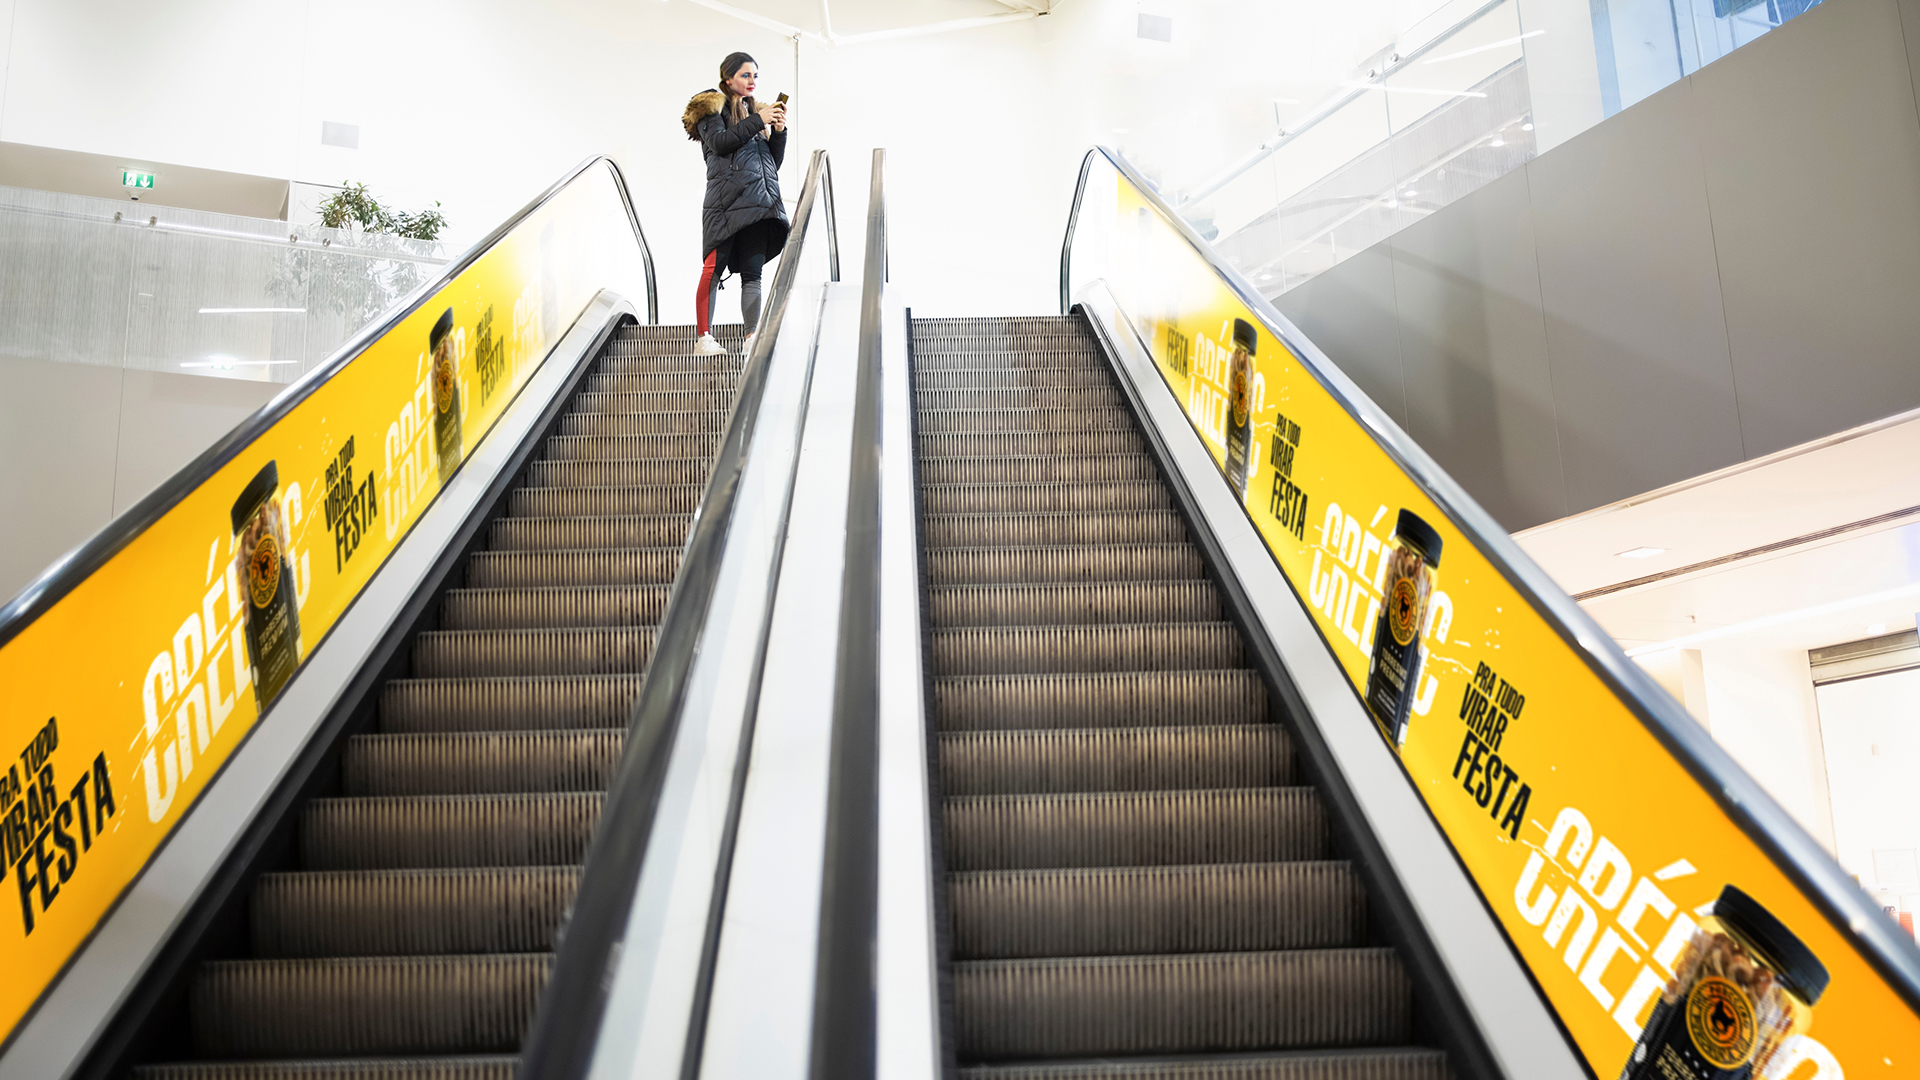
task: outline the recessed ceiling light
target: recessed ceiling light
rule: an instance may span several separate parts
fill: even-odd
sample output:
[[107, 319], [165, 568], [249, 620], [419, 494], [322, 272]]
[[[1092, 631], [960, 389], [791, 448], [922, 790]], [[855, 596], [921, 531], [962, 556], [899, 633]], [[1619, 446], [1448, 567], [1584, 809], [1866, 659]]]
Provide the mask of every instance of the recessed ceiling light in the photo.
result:
[[1404, 192], [1404, 196], [1409, 198], [1414, 197], [1419, 193], [1416, 190], [1410, 189]]
[[1494, 148], [1502, 147], [1506, 144], [1503, 139], [1497, 135], [1492, 140], [1490, 144]]
[[1666, 549], [1657, 547], [1643, 546], [1616, 553], [1619, 558], [1644, 559], [1664, 554]]
[[1521, 126], [1523, 131], [1532, 131], [1536, 128], [1532, 122], [1528, 122]]
[[1875, 623], [1867, 626], [1866, 629], [1869, 634], [1880, 635], [1887, 633], [1887, 624], [1883, 623]]

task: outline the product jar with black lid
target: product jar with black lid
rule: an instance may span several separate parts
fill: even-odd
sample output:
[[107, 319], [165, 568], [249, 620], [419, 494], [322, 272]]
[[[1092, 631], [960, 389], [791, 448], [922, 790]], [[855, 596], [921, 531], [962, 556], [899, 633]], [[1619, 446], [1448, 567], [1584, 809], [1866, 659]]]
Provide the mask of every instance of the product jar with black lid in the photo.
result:
[[1228, 413], [1225, 434], [1225, 471], [1228, 482], [1237, 496], [1244, 501], [1250, 477], [1250, 456], [1252, 436], [1251, 393], [1254, 354], [1257, 350], [1257, 331], [1247, 320], [1235, 319], [1233, 331], [1233, 347], [1228, 374]]
[[453, 311], [450, 307], [442, 314], [430, 333], [431, 372], [430, 378], [434, 412], [433, 420], [439, 476], [444, 486], [461, 463], [463, 452], [462, 432], [455, 348]]
[[1420, 640], [1443, 546], [1438, 532], [1412, 511], [1400, 510], [1395, 530], [1380, 558], [1387, 562], [1382, 579], [1384, 607], [1375, 626], [1365, 702], [1389, 742], [1397, 748], [1405, 743], [1410, 712], [1417, 692], [1424, 655]]
[[1810, 1027], [1812, 1009], [1826, 988], [1829, 976], [1823, 964], [1790, 930], [1754, 899], [1736, 887], [1727, 885], [1683, 952], [1622, 1073], [1621, 1080], [1742, 1080], [1763, 1073], [1771, 1057], [1789, 1037]]
[[243, 606], [246, 641], [258, 708], [264, 710], [291, 677], [301, 660], [300, 628], [285, 527], [278, 498], [277, 462], [269, 461], [251, 480], [233, 505], [232, 515], [239, 579], [246, 598]]

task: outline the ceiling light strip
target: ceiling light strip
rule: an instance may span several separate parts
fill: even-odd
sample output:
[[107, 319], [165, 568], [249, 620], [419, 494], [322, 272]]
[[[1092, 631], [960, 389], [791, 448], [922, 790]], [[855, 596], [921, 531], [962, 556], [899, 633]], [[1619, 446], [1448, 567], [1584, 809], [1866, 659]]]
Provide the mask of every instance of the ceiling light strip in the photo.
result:
[[1920, 516], [1920, 506], [1913, 506], [1711, 559], [1574, 594], [1572, 599], [1582, 602], [1724, 565], [1745, 559], [1784, 550], [1852, 532]]

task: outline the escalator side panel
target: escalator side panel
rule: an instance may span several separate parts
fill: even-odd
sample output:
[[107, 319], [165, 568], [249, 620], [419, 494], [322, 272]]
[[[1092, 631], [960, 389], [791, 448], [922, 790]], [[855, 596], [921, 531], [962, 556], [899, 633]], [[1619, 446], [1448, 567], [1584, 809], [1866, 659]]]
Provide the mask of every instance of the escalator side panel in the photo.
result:
[[[500, 466], [417, 580], [418, 584], [375, 634], [363, 660], [229, 846], [146, 969], [126, 991], [112, 1025], [102, 1033], [72, 1074], [85, 1080], [125, 1077], [136, 1062], [191, 1057], [189, 987], [193, 970], [204, 961], [248, 953], [249, 884], [263, 874], [296, 865], [302, 807], [311, 800], [338, 793], [337, 764], [347, 737], [370, 728], [377, 720], [383, 685], [407, 676], [411, 639], [437, 626], [443, 596], [462, 584], [460, 569], [467, 556], [485, 549], [493, 524], [508, 514], [515, 484], [576, 399], [593, 362], [622, 326], [634, 326], [631, 306], [596, 303], [557, 348], [556, 355], [577, 358], [532, 417], [518, 443], [504, 449]], [[459, 512], [443, 504], [430, 510], [409, 540], [423, 540], [436, 516]], [[243, 769], [258, 733], [229, 763]], [[363, 598], [360, 608], [371, 615], [374, 606]], [[398, 552], [391, 572], [403, 573]]]

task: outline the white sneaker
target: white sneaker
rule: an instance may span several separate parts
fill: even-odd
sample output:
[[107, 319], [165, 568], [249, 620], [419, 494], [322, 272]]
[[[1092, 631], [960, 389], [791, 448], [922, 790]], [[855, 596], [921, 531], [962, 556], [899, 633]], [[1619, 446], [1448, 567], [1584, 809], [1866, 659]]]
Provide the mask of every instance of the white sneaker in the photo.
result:
[[722, 354], [728, 351], [709, 333], [701, 335], [693, 348], [696, 355], [713, 355]]
[[749, 356], [752, 352], [757, 335], [757, 331], [745, 337], [740, 355], [745, 356]]

